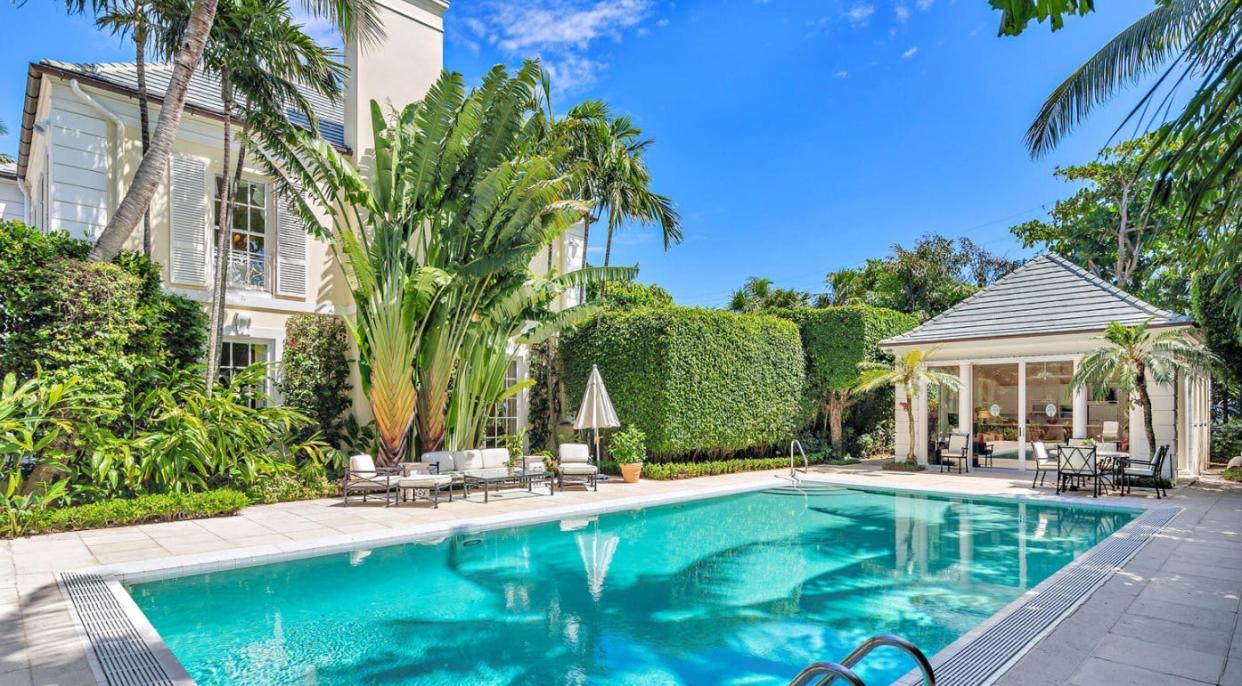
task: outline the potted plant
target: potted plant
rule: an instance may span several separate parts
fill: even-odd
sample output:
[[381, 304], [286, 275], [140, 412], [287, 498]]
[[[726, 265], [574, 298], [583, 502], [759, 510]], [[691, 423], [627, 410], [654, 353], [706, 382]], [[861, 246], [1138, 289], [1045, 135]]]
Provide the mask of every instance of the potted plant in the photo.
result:
[[641, 472], [642, 463], [646, 456], [645, 434], [635, 426], [631, 426], [613, 435], [609, 443], [609, 451], [619, 466], [625, 483], [637, 483]]

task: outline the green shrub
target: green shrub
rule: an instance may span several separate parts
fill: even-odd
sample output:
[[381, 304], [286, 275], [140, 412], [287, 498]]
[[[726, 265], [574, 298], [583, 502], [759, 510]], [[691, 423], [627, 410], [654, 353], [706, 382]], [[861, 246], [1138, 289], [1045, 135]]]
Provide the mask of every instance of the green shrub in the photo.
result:
[[198, 302], [191, 299], [173, 294], [163, 294], [162, 299], [162, 312], [160, 317], [163, 348], [170, 363], [185, 368], [195, 365], [205, 359], [209, 321], [207, 310]]
[[[762, 471], [789, 468], [790, 462], [789, 457], [772, 457], [768, 458], [744, 458], [690, 462], [678, 462], [644, 463], [642, 476], [646, 479], [657, 480], [674, 480], [755, 471]], [[851, 459], [821, 459], [810, 459], [809, 464], [850, 465], [859, 461]], [[601, 464], [602, 471], [611, 474], [619, 474], [619, 462], [607, 460]]]
[[646, 457], [646, 450], [645, 445], [646, 437], [642, 431], [635, 426], [631, 425], [625, 429], [611, 435], [609, 442], [609, 452], [615, 462], [622, 465], [629, 464], [642, 463]]
[[335, 496], [338, 491], [336, 483], [328, 479], [324, 469], [316, 465], [309, 469], [302, 469], [295, 472], [273, 474], [246, 488], [244, 493], [252, 502], [264, 504], [312, 499]]
[[351, 406], [350, 390], [349, 333], [343, 320], [336, 316], [317, 314], [298, 314], [288, 318], [286, 326], [286, 340], [281, 365], [281, 379], [279, 387], [286, 405], [300, 410], [313, 419], [326, 440], [335, 445], [341, 441], [343, 428], [343, 415]]
[[1242, 482], [1242, 467], [1226, 468], [1222, 473], [1222, 477], [1226, 480], [1236, 482]]
[[[621, 309], [631, 309], [674, 306], [673, 299], [670, 293], [658, 285], [624, 281], [609, 281], [602, 301], [605, 306]], [[600, 302], [600, 284], [593, 282], [587, 285], [587, 302]]]
[[250, 498], [238, 491], [229, 488], [189, 494], [156, 494], [127, 499], [108, 500], [89, 504], [37, 511], [29, 520], [29, 529], [33, 534], [169, 521], [217, 516], [235, 513], [251, 503]]
[[581, 398], [592, 364], [598, 365], [622, 424], [638, 426], [646, 435], [648, 451], [656, 461], [679, 456], [727, 456], [784, 443], [793, 435], [800, 412], [804, 362], [797, 327], [789, 321], [765, 315], [745, 315], [705, 309], [669, 308], [605, 312], [598, 320], [567, 334], [559, 344], [568, 399], [575, 404]]
[[1231, 458], [1242, 454], [1242, 419], [1234, 419], [1220, 424], [1214, 425], [1211, 430], [1211, 445], [1212, 459], [1219, 462], [1226, 462]]

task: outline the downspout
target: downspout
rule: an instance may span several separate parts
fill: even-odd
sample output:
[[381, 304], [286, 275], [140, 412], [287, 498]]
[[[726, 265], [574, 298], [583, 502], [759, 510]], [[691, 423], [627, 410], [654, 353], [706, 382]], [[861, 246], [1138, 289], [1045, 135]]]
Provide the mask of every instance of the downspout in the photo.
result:
[[100, 104], [92, 97], [83, 91], [77, 79], [70, 79], [69, 84], [70, 88], [75, 95], [86, 104], [100, 113], [114, 124], [116, 132], [116, 138], [113, 144], [113, 159], [114, 163], [113, 180], [115, 199], [114, 203], [119, 204], [124, 194], [123, 189], [124, 176], [123, 169], [123, 150], [125, 131], [125, 126], [120, 117]]
[[29, 227], [31, 224], [30, 220], [31, 204], [30, 192], [25, 178], [17, 178], [17, 184], [18, 188], [22, 195], [23, 199], [23, 223]]

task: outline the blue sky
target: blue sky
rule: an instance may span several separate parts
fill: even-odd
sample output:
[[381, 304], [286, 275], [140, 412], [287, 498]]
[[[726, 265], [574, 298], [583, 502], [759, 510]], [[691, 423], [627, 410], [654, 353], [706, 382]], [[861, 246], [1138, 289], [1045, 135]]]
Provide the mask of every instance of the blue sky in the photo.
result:
[[[475, 80], [493, 64], [541, 56], [553, 74], [557, 109], [591, 96], [631, 116], [656, 141], [649, 158], [657, 189], [673, 198], [682, 214], [686, 241], [664, 254], [656, 231], [629, 227], [614, 242], [614, 263], [641, 264], [640, 280], [661, 283], [683, 304], [719, 305], [750, 275], [768, 276], [779, 285], [820, 292], [826, 272], [885, 254], [893, 243], [909, 244], [927, 231], [966, 237], [1010, 257], [1030, 256], [1009, 235], [1009, 226], [1037, 216], [1072, 189], [1050, 175], [1056, 165], [1088, 160], [1108, 139], [1137, 97], [1137, 91], [1102, 110], [1050, 157], [1033, 162], [1022, 148], [1022, 134], [1048, 91], [1111, 36], [1151, 7], [1149, 2], [1097, 3], [1098, 11], [1053, 34], [1043, 25], [1016, 39], [996, 37], [997, 15], [984, 0], [623, 0], [612, 2], [585, 0], [456, 0], [446, 16], [446, 66]], [[45, 57], [79, 61], [130, 60], [130, 51], [80, 18], [66, 17], [55, 2], [0, 5], [0, 25], [7, 27], [0, 48], [0, 117], [11, 129], [0, 150], [15, 153], [27, 62]], [[593, 232], [592, 260], [602, 260], [603, 232]]]

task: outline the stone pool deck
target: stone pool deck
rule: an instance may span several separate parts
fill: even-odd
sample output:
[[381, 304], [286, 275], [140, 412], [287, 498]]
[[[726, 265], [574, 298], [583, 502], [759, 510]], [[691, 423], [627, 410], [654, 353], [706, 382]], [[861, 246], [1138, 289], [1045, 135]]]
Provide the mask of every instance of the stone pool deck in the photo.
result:
[[[597, 493], [576, 488], [551, 496], [512, 491], [484, 505], [479, 495], [431, 509], [422, 503], [389, 509], [377, 504], [342, 507], [337, 499], [249, 507], [235, 517], [125, 527], [0, 541], [0, 686], [97, 684], [80, 632], [56, 581], [56, 572], [116, 564], [131, 568], [200, 564], [215, 556], [300, 548], [307, 545], [359, 543], [448, 524], [467, 526], [495, 524], [498, 520], [524, 520], [602, 506], [623, 507], [640, 500], [702, 495], [766, 484], [779, 485], [780, 472], [758, 472], [671, 482], [644, 481], [634, 486], [605, 481]], [[1175, 489], [1167, 503], [1185, 508], [1174, 521], [998, 680], [998, 684], [1169, 685], [1242, 684], [1242, 636], [1238, 630], [1239, 601], [1242, 596], [1242, 489], [1217, 483]], [[1052, 488], [1030, 489], [1030, 478], [1001, 473], [954, 474], [885, 472], [862, 467], [813, 469], [810, 478], [850, 485], [884, 486], [977, 495], [1020, 495], [1052, 498]]]

